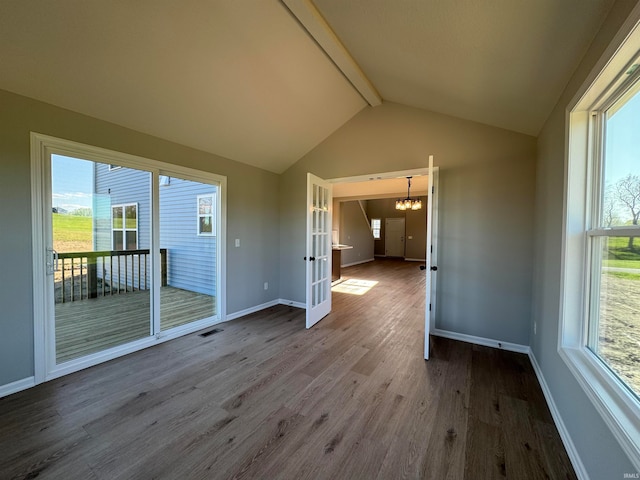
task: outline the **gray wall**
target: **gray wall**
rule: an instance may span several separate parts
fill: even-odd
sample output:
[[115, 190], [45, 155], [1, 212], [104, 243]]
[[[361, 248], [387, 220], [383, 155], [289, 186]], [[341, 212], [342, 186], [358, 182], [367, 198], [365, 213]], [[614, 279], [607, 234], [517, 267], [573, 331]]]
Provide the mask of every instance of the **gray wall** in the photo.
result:
[[[353, 246], [353, 249], [345, 250], [341, 251], [341, 265], [348, 265], [374, 259], [374, 242], [370, 226], [366, 219], [360, 206], [357, 201], [348, 201], [346, 202], [341, 202], [340, 211], [340, 243]], [[363, 207], [367, 202], [363, 201]]]
[[391, 103], [363, 110], [285, 172], [280, 178], [281, 244], [281, 297], [301, 302], [305, 300], [304, 284], [305, 192], [307, 171], [327, 179], [426, 167], [430, 153], [435, 156], [435, 164], [440, 167], [440, 220], [438, 240], [441, 253], [439, 264], [437, 328], [528, 345], [530, 332], [536, 139], [530, 136]]
[[531, 334], [531, 348], [540, 366], [555, 402], [583, 463], [592, 479], [606, 479], [623, 478], [623, 474], [636, 471], [603, 421], [557, 352], [558, 345], [561, 271], [562, 229], [565, 147], [565, 111], [570, 101], [633, 7], [637, 2], [617, 1], [575, 73], [539, 136], [538, 145], [535, 233], [535, 263], [533, 297], [533, 319], [537, 324], [537, 335]]
[[[279, 298], [279, 275], [278, 254], [279, 248], [278, 175], [210, 154], [192, 149], [7, 92], [0, 90], [0, 163], [2, 170], [0, 177], [0, 223], [11, 228], [4, 228], [0, 237], [0, 249], [3, 253], [3, 267], [0, 272], [0, 386], [33, 375], [33, 317], [30, 178], [30, 135], [31, 131], [228, 176], [228, 194], [227, 313], [231, 313]], [[235, 248], [232, 241], [236, 238], [241, 238], [241, 248]], [[269, 282], [269, 291], [263, 289], [263, 282]]]

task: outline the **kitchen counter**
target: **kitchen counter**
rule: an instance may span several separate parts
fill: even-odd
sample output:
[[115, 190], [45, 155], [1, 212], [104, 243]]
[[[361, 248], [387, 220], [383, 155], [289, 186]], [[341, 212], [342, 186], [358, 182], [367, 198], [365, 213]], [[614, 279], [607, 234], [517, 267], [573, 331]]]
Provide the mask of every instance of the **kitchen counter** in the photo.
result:
[[342, 250], [352, 249], [354, 247], [350, 245], [340, 244], [332, 244], [332, 282], [341, 279], [341, 254]]

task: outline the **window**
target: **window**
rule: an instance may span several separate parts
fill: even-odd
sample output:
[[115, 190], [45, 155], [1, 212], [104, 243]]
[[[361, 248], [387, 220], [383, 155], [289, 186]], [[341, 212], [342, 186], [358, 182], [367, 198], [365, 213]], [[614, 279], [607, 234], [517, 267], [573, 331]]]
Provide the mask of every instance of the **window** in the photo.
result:
[[214, 193], [197, 196], [197, 204], [198, 218], [197, 231], [199, 236], [215, 236], [215, 226], [216, 198]]
[[640, 164], [637, 154], [637, 133], [640, 128], [640, 28], [633, 26], [631, 33], [622, 31], [589, 77], [590, 81], [579, 90], [569, 107], [568, 150], [565, 192], [563, 271], [559, 353], [626, 453], [635, 465], [640, 465], [640, 291]]
[[138, 207], [136, 203], [129, 204], [117, 205], [112, 206], [112, 250], [134, 250], [138, 249]]
[[380, 239], [381, 237], [381, 219], [379, 219], [373, 218], [375, 219], [371, 219], [371, 228], [374, 240], [375, 239]]
[[594, 158], [591, 192], [595, 192], [591, 204], [591, 227], [587, 230], [590, 256], [588, 268], [591, 280], [588, 289], [589, 301], [587, 346], [625, 385], [636, 397], [640, 396], [640, 240], [640, 227], [638, 223], [640, 212], [640, 163], [637, 157], [637, 136], [640, 129], [640, 82], [636, 81], [609, 108], [592, 112], [593, 132], [593, 143], [601, 146]]

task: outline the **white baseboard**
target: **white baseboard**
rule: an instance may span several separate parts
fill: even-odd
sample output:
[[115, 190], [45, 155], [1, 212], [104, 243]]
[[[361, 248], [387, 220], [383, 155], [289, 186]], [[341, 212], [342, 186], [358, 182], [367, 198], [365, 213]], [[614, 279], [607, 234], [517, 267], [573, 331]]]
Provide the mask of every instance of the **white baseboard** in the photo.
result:
[[518, 344], [497, 340], [469, 335], [440, 329], [435, 329], [430, 333], [433, 335], [466, 342], [505, 350], [520, 353], [529, 354], [530, 349], [529, 346]]
[[570, 460], [577, 476], [581, 480], [589, 480], [588, 474], [584, 466], [568, 431], [558, 410], [550, 390], [548, 386], [533, 352], [530, 350], [528, 355], [541, 387], [552, 416]]
[[32, 376], [21, 380], [15, 381], [11, 383], [4, 385], [0, 385], [0, 398], [4, 397], [35, 386], [35, 377]]
[[278, 299], [261, 304], [239, 311], [233, 313], [226, 316], [225, 321], [233, 320], [265, 309], [276, 305], [282, 302]]
[[226, 317], [223, 321], [228, 321], [236, 319], [271, 307], [280, 304], [304, 309], [306, 308], [306, 304], [285, 299], [277, 299], [271, 301], [229, 314]]
[[292, 306], [297, 308], [306, 309], [306, 304], [304, 303], [294, 301], [285, 299], [279, 299], [278, 303], [283, 305]]
[[371, 262], [375, 260], [374, 258], [371, 258], [363, 260], [355, 262], [354, 262], [347, 264], [341, 265], [341, 268], [344, 268], [361, 264]]

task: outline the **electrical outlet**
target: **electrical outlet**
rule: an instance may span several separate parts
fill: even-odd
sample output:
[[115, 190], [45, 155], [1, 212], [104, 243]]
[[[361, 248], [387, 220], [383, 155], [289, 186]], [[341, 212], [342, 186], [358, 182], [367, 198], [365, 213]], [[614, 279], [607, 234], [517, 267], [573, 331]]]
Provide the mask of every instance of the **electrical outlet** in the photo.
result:
[[268, 282], [264, 282], [264, 290], [268, 290]]

